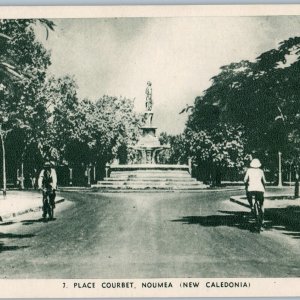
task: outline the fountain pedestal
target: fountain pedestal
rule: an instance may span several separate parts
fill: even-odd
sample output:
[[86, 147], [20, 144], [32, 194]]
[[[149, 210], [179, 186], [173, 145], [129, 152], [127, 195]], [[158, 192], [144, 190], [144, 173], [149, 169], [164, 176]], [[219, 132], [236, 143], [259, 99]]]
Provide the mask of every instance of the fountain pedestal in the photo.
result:
[[168, 145], [161, 145], [157, 136], [156, 137], [156, 132], [157, 128], [152, 125], [153, 114], [155, 114], [151, 111], [146, 111], [144, 114], [144, 126], [140, 127], [142, 131], [142, 135], [140, 139], [136, 145], [131, 147], [139, 152], [140, 152], [141, 162], [139, 163], [144, 164], [156, 164], [157, 162], [157, 156], [159, 152], [170, 148], [170, 146]]

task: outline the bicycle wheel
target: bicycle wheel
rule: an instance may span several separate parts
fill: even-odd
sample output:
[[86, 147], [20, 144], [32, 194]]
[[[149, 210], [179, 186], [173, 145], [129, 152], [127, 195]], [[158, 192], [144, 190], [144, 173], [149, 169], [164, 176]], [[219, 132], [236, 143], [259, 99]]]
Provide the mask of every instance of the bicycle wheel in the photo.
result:
[[260, 231], [262, 228], [263, 224], [263, 220], [264, 218], [262, 208], [260, 204], [258, 204], [259, 217], [258, 219]]
[[47, 195], [46, 204], [46, 213], [48, 216], [49, 221], [51, 218], [52, 220], [52, 208], [50, 203], [50, 199], [49, 195]]
[[52, 205], [50, 203], [49, 205], [49, 212], [48, 210], [49, 219], [51, 219], [51, 221], [54, 217], [54, 210]]
[[48, 197], [44, 196], [43, 202], [43, 206], [42, 210], [43, 208], [43, 213], [42, 215], [43, 219], [46, 219], [48, 211], [47, 198]]
[[261, 231], [262, 223], [262, 213], [261, 208], [258, 202], [256, 200], [254, 205], [255, 221], [255, 226], [257, 231], [259, 232]]

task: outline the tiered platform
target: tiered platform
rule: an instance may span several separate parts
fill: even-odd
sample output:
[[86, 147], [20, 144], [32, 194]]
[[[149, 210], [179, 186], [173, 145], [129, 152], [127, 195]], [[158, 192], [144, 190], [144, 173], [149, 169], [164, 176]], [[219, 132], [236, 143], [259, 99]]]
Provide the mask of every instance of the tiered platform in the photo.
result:
[[186, 165], [170, 165], [148, 164], [135, 164], [133, 165], [112, 165], [110, 169], [110, 176], [92, 186], [95, 189], [120, 189], [145, 190], [149, 189], [166, 190], [194, 190], [207, 188], [207, 186], [197, 181], [189, 175], [189, 167]]

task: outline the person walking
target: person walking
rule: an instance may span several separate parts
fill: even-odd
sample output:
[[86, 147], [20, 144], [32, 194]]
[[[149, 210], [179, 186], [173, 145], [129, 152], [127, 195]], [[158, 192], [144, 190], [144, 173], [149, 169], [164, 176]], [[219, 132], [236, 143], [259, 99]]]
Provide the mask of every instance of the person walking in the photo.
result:
[[250, 166], [247, 171], [244, 178], [244, 182], [246, 186], [246, 191], [247, 199], [251, 208], [251, 211], [253, 211], [253, 196], [257, 202], [258, 201], [261, 207], [262, 211], [263, 214], [264, 212], [264, 196], [266, 180], [265, 177], [263, 170], [260, 168], [261, 166], [260, 160], [255, 158], [251, 161]]

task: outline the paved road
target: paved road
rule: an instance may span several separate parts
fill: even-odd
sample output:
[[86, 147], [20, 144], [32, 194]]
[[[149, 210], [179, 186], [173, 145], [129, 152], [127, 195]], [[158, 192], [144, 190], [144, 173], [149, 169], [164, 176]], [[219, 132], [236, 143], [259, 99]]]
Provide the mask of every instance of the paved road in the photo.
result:
[[63, 194], [69, 201], [59, 205], [56, 210], [56, 220], [48, 223], [40, 222], [40, 212], [21, 216], [12, 223], [0, 223], [0, 278], [128, 278], [181, 277], [294, 277], [300, 275], [299, 236], [300, 229], [290, 231], [279, 224], [260, 234], [252, 232], [247, 217], [246, 209], [228, 201], [231, 192], [172, 193], [124, 194], [82, 194], [74, 192]]

